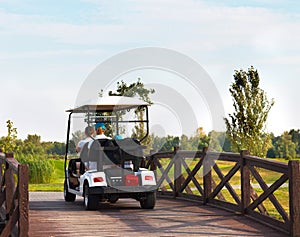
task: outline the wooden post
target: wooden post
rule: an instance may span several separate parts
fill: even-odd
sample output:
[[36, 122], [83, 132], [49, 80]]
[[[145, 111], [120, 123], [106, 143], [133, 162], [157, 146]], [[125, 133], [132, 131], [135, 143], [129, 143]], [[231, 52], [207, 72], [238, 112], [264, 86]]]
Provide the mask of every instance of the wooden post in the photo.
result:
[[243, 215], [247, 213], [247, 208], [250, 204], [250, 171], [248, 167], [247, 166], [247, 161], [245, 158], [246, 155], [249, 155], [249, 151], [245, 150], [242, 150], [240, 153], [240, 161], [241, 169], [240, 167], [241, 175], [241, 205], [240, 210]]
[[[9, 166], [8, 162], [6, 162], [5, 178], [6, 192], [6, 212], [7, 218], [12, 207], [14, 195], [15, 187], [15, 183], [13, 174], [13, 169], [10, 167]], [[7, 155], [6, 153], [6, 158], [13, 158], [13, 153], [8, 153]]]
[[172, 159], [174, 159], [174, 187], [173, 194], [174, 198], [178, 197], [181, 185], [182, 177], [182, 170], [180, 157], [177, 154], [179, 147], [174, 147], [174, 153]]
[[150, 166], [150, 170], [155, 171], [156, 171], [157, 167], [156, 166], [155, 158], [154, 153], [155, 155], [155, 150], [151, 149], [150, 152], [150, 162], [151, 160]]
[[202, 151], [202, 155], [201, 159], [203, 159], [203, 180], [204, 190], [203, 204], [206, 205], [209, 201], [209, 195], [211, 194], [212, 190], [212, 182], [211, 163], [206, 158], [206, 154], [208, 149], [206, 146]]
[[5, 159], [4, 161], [5, 157], [5, 152], [4, 154], [1, 148], [0, 149], [0, 180], [2, 184], [2, 180], [4, 175], [4, 167], [3, 167], [5, 164]]
[[299, 160], [290, 160], [288, 164], [289, 172], [289, 194], [290, 224], [290, 236], [296, 237], [300, 237], [300, 224], [299, 226], [300, 220], [300, 165]]
[[29, 205], [28, 184], [29, 179], [28, 172], [28, 165], [23, 164], [18, 166], [18, 189], [19, 197], [18, 201], [19, 211], [19, 219], [18, 223], [19, 231], [19, 236], [24, 236], [24, 237], [28, 236], [29, 228]]
[[[149, 164], [150, 168], [150, 170], [154, 172], [155, 180], [156, 178], [156, 184], [157, 182], [157, 170], [156, 159], [155, 155], [156, 151], [152, 149], [150, 151], [150, 161], [151, 163]], [[158, 186], [157, 189], [159, 188]]]

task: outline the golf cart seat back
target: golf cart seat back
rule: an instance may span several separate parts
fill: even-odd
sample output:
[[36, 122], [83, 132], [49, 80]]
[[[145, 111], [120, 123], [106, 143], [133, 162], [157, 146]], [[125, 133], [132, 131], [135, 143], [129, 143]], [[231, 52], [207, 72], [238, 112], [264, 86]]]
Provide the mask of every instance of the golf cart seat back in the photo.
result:
[[118, 140], [117, 139], [117, 143], [120, 148], [123, 165], [121, 164], [123, 168], [124, 166], [124, 162], [128, 161], [132, 161], [134, 167], [134, 171], [137, 171], [142, 161], [143, 157], [143, 150], [145, 147], [139, 144], [141, 143], [136, 139], [132, 138], [124, 138], [126, 139]]
[[83, 174], [85, 171], [85, 167], [83, 163], [80, 158], [76, 158], [78, 159], [72, 159], [69, 161], [68, 172], [69, 173], [71, 177], [79, 177], [79, 175]]
[[88, 151], [89, 153], [88, 144], [90, 143], [86, 142], [88, 143], [85, 143], [81, 150], [80, 154], [80, 158], [83, 163], [88, 161]]
[[93, 141], [93, 142], [89, 150], [88, 160], [91, 162], [96, 162], [97, 164], [97, 170], [99, 171], [103, 171], [103, 166], [106, 165], [110, 165], [119, 164], [120, 162], [119, 148], [115, 145], [113, 141], [109, 139], [100, 139]]

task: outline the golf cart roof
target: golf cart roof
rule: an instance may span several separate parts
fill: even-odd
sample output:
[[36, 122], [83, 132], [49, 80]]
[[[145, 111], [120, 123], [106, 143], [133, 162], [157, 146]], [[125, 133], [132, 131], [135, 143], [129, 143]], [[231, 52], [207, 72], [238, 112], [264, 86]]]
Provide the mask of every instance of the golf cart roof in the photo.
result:
[[108, 97], [103, 97], [99, 98], [99, 102], [96, 104], [88, 104], [77, 107], [76, 108], [67, 110], [66, 112], [81, 113], [95, 111], [93, 112], [98, 112], [102, 111], [107, 112], [126, 109], [136, 108], [142, 106], [149, 106], [150, 104], [141, 100], [137, 98], [120, 96], [106, 96]]

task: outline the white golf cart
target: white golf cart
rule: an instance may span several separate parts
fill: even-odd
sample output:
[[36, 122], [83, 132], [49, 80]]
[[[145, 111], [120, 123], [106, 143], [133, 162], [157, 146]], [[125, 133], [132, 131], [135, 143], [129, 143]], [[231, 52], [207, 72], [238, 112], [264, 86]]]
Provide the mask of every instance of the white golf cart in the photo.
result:
[[[87, 210], [93, 210], [97, 209], [100, 202], [107, 201], [111, 203], [117, 202], [119, 198], [133, 198], [140, 202], [141, 208], [148, 209], [153, 209], [156, 202], [156, 178], [153, 172], [143, 167], [145, 162], [143, 154], [144, 147], [139, 143], [148, 136], [149, 131], [148, 108], [149, 104], [140, 100], [135, 98], [115, 96], [101, 98], [99, 104], [82, 106], [68, 110], [69, 114], [67, 134], [67, 142], [65, 158], [65, 170], [64, 197], [66, 202], [74, 202], [77, 194], [84, 197], [84, 205]], [[69, 139], [72, 128], [81, 126], [82, 130], [87, 126], [93, 126], [99, 122], [103, 123], [113, 131], [115, 139], [93, 139], [90, 144], [86, 143], [81, 150], [79, 158], [69, 153]], [[139, 123], [145, 124], [146, 134], [141, 139], [125, 138], [120, 138], [119, 131], [127, 130], [126, 125], [133, 126]], [[136, 116], [132, 119], [128, 119], [126, 113], [138, 110], [142, 110], [144, 115], [142, 119]]]

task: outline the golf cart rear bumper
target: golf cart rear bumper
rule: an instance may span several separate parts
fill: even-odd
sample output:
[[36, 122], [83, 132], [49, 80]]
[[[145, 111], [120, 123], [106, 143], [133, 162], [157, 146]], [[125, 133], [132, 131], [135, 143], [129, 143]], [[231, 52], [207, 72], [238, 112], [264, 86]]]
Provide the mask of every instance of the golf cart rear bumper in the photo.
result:
[[92, 187], [89, 189], [89, 193], [93, 195], [100, 194], [117, 194], [136, 193], [141, 193], [156, 192], [156, 186], [119, 186], [117, 187]]

